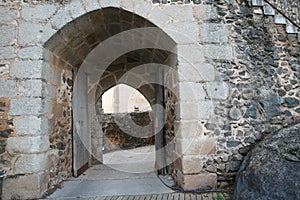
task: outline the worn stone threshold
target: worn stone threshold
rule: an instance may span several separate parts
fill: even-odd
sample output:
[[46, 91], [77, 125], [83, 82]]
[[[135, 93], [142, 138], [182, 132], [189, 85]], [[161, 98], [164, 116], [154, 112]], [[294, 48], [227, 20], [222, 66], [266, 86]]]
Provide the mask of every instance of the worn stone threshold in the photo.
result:
[[70, 200], [74, 199], [79, 200], [229, 200], [231, 199], [230, 195], [229, 195], [225, 193], [204, 193], [200, 194], [188, 193], [167, 193], [163, 194], [159, 194], [139, 195], [125, 195], [105, 196], [89, 198], [57, 198], [54, 200]]

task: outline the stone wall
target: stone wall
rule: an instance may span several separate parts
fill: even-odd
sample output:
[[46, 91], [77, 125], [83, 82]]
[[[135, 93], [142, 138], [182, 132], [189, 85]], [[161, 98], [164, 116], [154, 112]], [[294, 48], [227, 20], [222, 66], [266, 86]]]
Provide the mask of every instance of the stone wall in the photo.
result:
[[[176, 111], [178, 103], [178, 96], [179, 98], [177, 85], [178, 77], [178, 73], [173, 73], [168, 71], [165, 75], [164, 80], [165, 84], [164, 93], [164, 121], [165, 119], [163, 138], [166, 167], [165, 173], [171, 175], [176, 179], [177, 170], [181, 168], [180, 157], [176, 150], [176, 138], [178, 137], [178, 133], [176, 133], [176, 129], [175, 125], [176, 119]], [[170, 65], [173, 63], [171, 61]]]
[[[41, 31], [40, 27], [36, 26], [28, 28], [29, 21], [37, 20], [26, 15], [26, 8], [21, 11], [19, 6], [14, 2], [7, 6], [0, 6], [0, 11], [2, 16], [0, 22], [0, 84], [1, 110], [1, 115], [6, 122], [1, 121], [2, 127], [6, 127], [6, 131], [1, 135], [1, 149], [5, 148], [5, 152], [1, 151], [1, 168], [6, 170], [3, 179], [2, 191], [3, 191], [2, 199], [38, 198], [45, 193], [48, 187], [49, 173], [46, 168], [53, 164], [47, 159], [53, 156], [56, 152], [50, 151], [49, 136], [48, 128], [51, 124], [50, 114], [52, 109], [51, 104], [51, 90], [44, 81], [47, 79], [47, 66], [42, 63], [43, 52], [38, 44], [41, 40], [36, 40], [34, 30]], [[12, 189], [19, 184], [24, 186], [17, 189]], [[25, 33], [27, 30], [34, 31], [30, 34]], [[41, 15], [40, 22], [44, 19]]]
[[[262, 140], [265, 135], [282, 128], [299, 122], [299, 41], [296, 34], [287, 34], [285, 25], [274, 24], [274, 16], [266, 16], [261, 13], [254, 14], [250, 1], [238, 1], [230, 3], [223, 1], [215, 1], [213, 9], [208, 6], [206, 11], [201, 7], [194, 6], [194, 16], [200, 27], [210, 25], [211, 36], [200, 33], [200, 36], [207, 39], [204, 43], [212, 41], [217, 42], [225, 38], [226, 32], [229, 32], [229, 39], [234, 49], [234, 59], [230, 63], [224, 59], [214, 58], [208, 61], [218, 70], [217, 78], [223, 82], [220, 86], [215, 83], [207, 84], [203, 87], [214, 100], [214, 116], [208, 120], [202, 120], [200, 126], [206, 136], [217, 138], [216, 150], [211, 155], [189, 158], [190, 164], [186, 163], [187, 175], [190, 169], [218, 174], [218, 187], [222, 188], [233, 182], [244, 156], [256, 142]], [[222, 89], [218, 93], [214, 92], [218, 89]], [[225, 91], [230, 91], [227, 95]], [[185, 163], [183, 158], [183, 168]]]
[[[205, 135], [217, 138], [216, 151], [210, 156], [202, 156], [194, 165], [193, 161], [187, 168], [191, 167], [197, 169], [218, 174], [218, 187], [226, 187], [228, 183], [232, 183], [243, 159], [249, 149], [266, 135], [272, 132], [299, 122], [300, 118], [299, 109], [299, 66], [300, 62], [299, 43], [299, 34], [287, 34], [285, 24], [275, 24], [273, 16], [265, 16], [261, 8], [252, 7], [251, 1], [225, 1], [219, 0], [214, 2], [206, 1], [201, 3], [214, 5], [213, 9], [208, 6], [206, 10], [201, 7], [194, 6], [194, 16], [200, 27], [210, 25], [211, 36], [200, 33], [200, 37], [206, 37], [205, 43], [212, 41], [217, 42], [225, 38], [227, 30], [229, 34], [229, 39], [234, 49], [234, 58], [231, 63], [223, 59], [214, 58], [208, 61], [218, 70], [217, 78], [226, 84], [217, 86], [213, 84], [204, 86], [208, 93], [215, 94], [214, 105], [214, 117], [208, 120], [201, 120], [201, 126]], [[299, 5], [295, 2], [279, 2], [269, 1], [295, 22], [299, 24]], [[214, 88], [218, 88], [224, 91], [231, 91], [227, 96], [225, 92], [215, 93]], [[182, 3], [177, 1], [170, 4]], [[168, 1], [160, 1], [164, 4]], [[194, 162], [198, 159], [194, 157]]]
[[[4, 16], [0, 26], [1, 39], [0, 40], [0, 74], [0, 106], [0, 147], [1, 169], [10, 170], [12, 163], [12, 156], [8, 154], [6, 150], [7, 144], [7, 138], [14, 136], [14, 126], [13, 117], [9, 115], [9, 110], [11, 102], [11, 97], [17, 96], [17, 90], [15, 89], [16, 85], [16, 81], [11, 80], [9, 73], [9, 67], [11, 62], [14, 61], [15, 54], [14, 53], [14, 48], [10, 46], [14, 43], [14, 38], [16, 26], [13, 25], [13, 22], [17, 16], [17, 10], [12, 10], [6, 9], [6, 12], [10, 12], [9, 16]], [[4, 33], [10, 32], [11, 36], [4, 37]], [[7, 81], [5, 80], [10, 79]]]
[[54, 189], [60, 182], [68, 177], [72, 176], [72, 143], [73, 128], [72, 117], [72, 100], [73, 78], [74, 74], [72, 68], [67, 64], [54, 57], [54, 61], [51, 67], [51, 71], [56, 77], [56, 82], [51, 84], [56, 94], [56, 98], [52, 100], [53, 109], [52, 111], [53, 129], [53, 133], [49, 136], [50, 145], [50, 149], [57, 153], [58, 157], [52, 157], [56, 164], [50, 167], [50, 178], [49, 189]]
[[104, 153], [116, 150], [125, 149], [129, 149], [149, 145], [154, 145], [153, 127], [152, 112], [134, 112], [132, 113], [125, 113], [103, 114], [102, 117], [102, 126], [104, 137], [104, 148], [103, 153]]
[[217, 154], [223, 154], [214, 158], [210, 164], [205, 165], [210, 170], [211, 168], [217, 171], [220, 185], [224, 185], [224, 181], [233, 180], [242, 160], [248, 149], [258, 141], [262, 140], [265, 135], [277, 130], [295, 123], [299, 123], [300, 118], [299, 111], [299, 45], [296, 34], [286, 34], [285, 25], [275, 25], [273, 16], [256, 15], [252, 13], [251, 8], [246, 2], [236, 3], [232, 5], [218, 4], [218, 13], [220, 16], [224, 15], [223, 19], [226, 24], [230, 25], [230, 38], [235, 50], [235, 57], [234, 62], [225, 62], [216, 65], [221, 79], [228, 83], [230, 87], [230, 97], [227, 101], [217, 102], [215, 104], [216, 121], [205, 124], [206, 134], [213, 134], [218, 137]]
[[170, 89], [166, 88], [165, 91], [165, 120], [164, 133], [164, 137], [166, 156], [166, 163], [167, 167], [166, 171], [167, 173], [173, 175], [171, 176], [176, 176], [176, 170], [180, 164], [181, 163], [177, 163], [179, 158], [176, 158], [179, 156], [174, 152], [176, 152], [175, 135], [176, 137], [175, 126], [175, 107], [177, 102], [177, 98], [175, 92]]
[[8, 170], [10, 167], [11, 163], [10, 160], [11, 158], [8, 153], [7, 155], [6, 149], [7, 141], [8, 138], [14, 135], [14, 129], [13, 120], [8, 118], [8, 111], [10, 104], [10, 100], [6, 98], [0, 98], [0, 168], [4, 170]]

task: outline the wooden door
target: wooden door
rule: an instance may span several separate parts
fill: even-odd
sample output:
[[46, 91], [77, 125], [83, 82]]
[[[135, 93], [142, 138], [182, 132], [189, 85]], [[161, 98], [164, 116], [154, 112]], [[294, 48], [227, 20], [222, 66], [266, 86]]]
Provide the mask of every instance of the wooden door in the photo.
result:
[[76, 177], [80, 175], [88, 168], [89, 158], [89, 151], [88, 153], [89, 145], [88, 121], [87, 93], [87, 77], [85, 73], [77, 73], [77, 80], [74, 85], [73, 100], [73, 164], [74, 176]]
[[156, 84], [155, 88], [156, 98], [156, 108], [154, 111], [154, 130], [156, 135], [155, 136], [155, 147], [156, 151], [155, 166], [156, 169], [158, 174], [166, 174], [166, 155], [164, 145], [165, 147], [164, 128], [165, 115], [164, 108], [165, 103], [164, 100], [164, 70], [160, 68], [157, 72], [156, 77]]

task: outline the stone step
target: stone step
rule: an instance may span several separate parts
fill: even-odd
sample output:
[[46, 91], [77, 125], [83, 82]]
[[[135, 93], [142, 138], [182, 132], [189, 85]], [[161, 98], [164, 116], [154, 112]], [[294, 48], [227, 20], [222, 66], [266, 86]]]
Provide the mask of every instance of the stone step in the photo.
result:
[[276, 15], [274, 16], [275, 24], [285, 24], [283, 25], [287, 24], [286, 19], [286, 18], [281, 15]]
[[260, 7], [264, 6], [264, 1], [262, 0], [252, 0], [252, 6], [262, 6]]
[[292, 24], [286, 24], [286, 32], [289, 34], [297, 34], [298, 32], [298, 28]]
[[299, 44], [300, 42], [300, 33], [297, 26], [293, 25], [294, 24], [289, 23], [285, 17], [279, 14], [276, 14], [275, 9], [271, 6], [268, 4], [263, 1], [265, 0], [252, 0], [252, 5], [254, 8], [253, 13], [255, 14], [269, 16], [274, 16], [274, 20], [275, 24], [278, 24], [285, 25], [286, 33], [289, 34], [297, 34], [298, 40]]
[[253, 11], [254, 14], [263, 15], [263, 12], [261, 8], [255, 8]]
[[266, 3], [263, 7], [263, 9], [264, 15], [271, 16], [275, 16], [275, 12], [274, 8], [267, 4]]

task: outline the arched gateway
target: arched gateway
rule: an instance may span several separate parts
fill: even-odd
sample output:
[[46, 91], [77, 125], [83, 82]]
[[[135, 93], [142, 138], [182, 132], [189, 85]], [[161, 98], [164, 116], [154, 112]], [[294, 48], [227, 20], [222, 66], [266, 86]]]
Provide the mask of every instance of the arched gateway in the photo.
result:
[[[100, 113], [95, 108], [101, 104], [100, 97], [108, 89], [120, 83], [128, 84], [141, 92], [154, 108], [156, 142], [156, 167], [159, 172], [172, 174], [178, 184], [184, 189], [211, 189], [217, 187], [217, 173], [203, 170], [201, 164], [211, 155], [215, 154], [217, 145], [214, 136], [204, 135], [201, 122], [212, 119], [214, 114], [213, 99], [220, 100], [228, 98], [229, 90], [226, 84], [216, 81], [215, 68], [210, 63], [210, 59], [222, 59], [230, 61], [232, 57], [232, 51], [228, 43], [226, 35], [211, 39], [199, 26], [193, 15], [193, 5], [159, 6], [147, 1], [105, 1], [75, 0], [65, 5], [39, 5], [32, 9], [43, 10], [44, 16], [25, 14], [31, 9], [28, 4], [21, 8], [22, 21], [19, 38], [20, 46], [33, 46], [40, 51], [44, 51], [43, 59], [18, 61], [12, 66], [11, 73], [13, 77], [32, 81], [31, 85], [36, 88], [36, 94], [32, 94], [11, 98], [9, 115], [15, 117], [16, 136], [8, 138], [7, 149], [10, 155], [17, 155], [9, 175], [3, 180], [3, 198], [41, 198], [47, 190], [52, 188], [65, 177], [81, 174], [93, 161], [102, 161], [102, 134], [97, 120]], [[26, 30], [26, 25], [35, 23], [33, 30]], [[24, 72], [14, 71], [14, 66]], [[221, 42], [223, 46], [218, 46], [215, 42]]]

